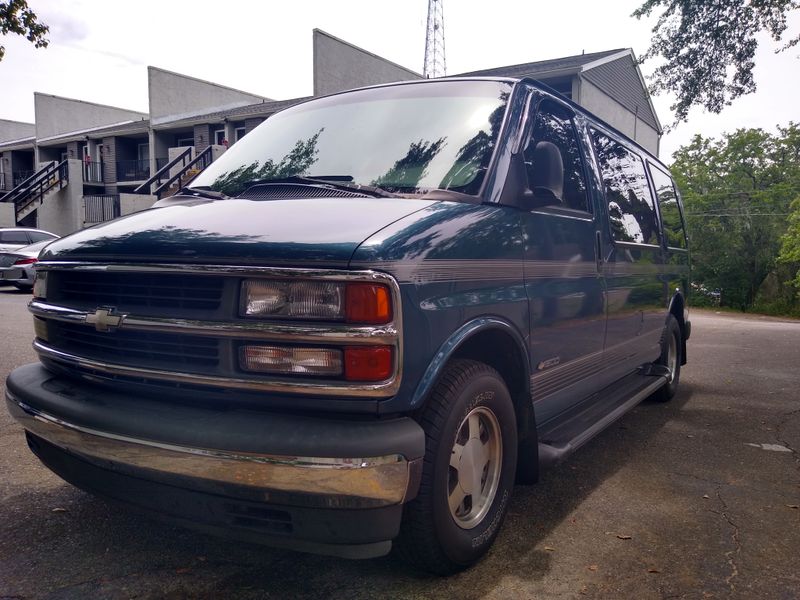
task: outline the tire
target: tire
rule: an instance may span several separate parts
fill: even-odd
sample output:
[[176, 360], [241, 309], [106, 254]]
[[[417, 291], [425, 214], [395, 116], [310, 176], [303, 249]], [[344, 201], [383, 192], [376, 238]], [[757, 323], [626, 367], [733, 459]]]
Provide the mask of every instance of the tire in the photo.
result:
[[670, 371], [670, 377], [667, 384], [658, 389], [651, 397], [652, 400], [659, 402], [666, 402], [671, 400], [675, 395], [679, 386], [682, 355], [681, 357], [682, 345], [680, 328], [676, 320], [673, 315], [669, 315], [662, 337], [661, 344], [661, 355], [657, 364], [667, 367]]
[[517, 456], [517, 432], [515, 411], [508, 389], [497, 371], [485, 364], [471, 360], [455, 359], [447, 365], [418, 419], [426, 434], [426, 450], [418, 496], [405, 506], [400, 534], [395, 546], [400, 556], [418, 568], [440, 575], [449, 575], [460, 571], [475, 563], [488, 551], [497, 535], [507, 511], [514, 484]]

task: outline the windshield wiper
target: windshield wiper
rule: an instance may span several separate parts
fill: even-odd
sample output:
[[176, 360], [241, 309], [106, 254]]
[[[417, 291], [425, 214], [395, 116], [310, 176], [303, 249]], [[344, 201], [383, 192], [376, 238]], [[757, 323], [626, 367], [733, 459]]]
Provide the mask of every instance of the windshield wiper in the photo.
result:
[[379, 187], [354, 183], [352, 176], [342, 175], [335, 175], [333, 176], [293, 176], [255, 180], [246, 183], [249, 186], [274, 183], [291, 183], [305, 185], [325, 185], [337, 189], [362, 193], [376, 197], [380, 197], [395, 198], [400, 196]]
[[175, 195], [193, 196], [210, 199], [226, 199], [230, 197], [220, 192], [214, 191], [209, 188], [203, 187], [182, 187]]

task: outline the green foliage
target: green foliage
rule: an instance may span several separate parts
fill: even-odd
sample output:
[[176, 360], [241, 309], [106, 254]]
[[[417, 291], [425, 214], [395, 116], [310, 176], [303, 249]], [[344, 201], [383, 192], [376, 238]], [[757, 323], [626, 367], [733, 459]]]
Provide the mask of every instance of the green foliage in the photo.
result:
[[[718, 113], [734, 99], [757, 90], [753, 76], [754, 58], [758, 43], [756, 35], [765, 31], [776, 41], [780, 41], [787, 28], [787, 16], [800, 7], [796, 0], [647, 0], [632, 14], [637, 18], [650, 15], [660, 7], [664, 9], [654, 26], [652, 44], [640, 60], [662, 57], [665, 61], [654, 70], [651, 89], [655, 94], [667, 91], [674, 92], [678, 98], [671, 108], [675, 113], [676, 122], [685, 121], [691, 106], [701, 106], [711, 112]], [[796, 45], [800, 40], [800, 36], [788, 40], [779, 51]]]
[[673, 174], [683, 195], [688, 227], [692, 245], [693, 275], [695, 282], [711, 290], [722, 290], [721, 304], [745, 310], [752, 308], [765, 277], [775, 271], [782, 238], [787, 229], [787, 216], [791, 202], [800, 195], [800, 126], [793, 123], [773, 135], [760, 129], [741, 129], [718, 140], [695, 136], [690, 144], [679, 149], [674, 155]]
[[[5, 2], [0, 2], [0, 35], [6, 35], [11, 33], [25, 36], [37, 48], [46, 47], [49, 43], [45, 36], [49, 32], [49, 27], [41, 23], [36, 15], [29, 7], [25, 0], [9, 0]], [[5, 54], [5, 47], [0, 44], [0, 62]]]
[[794, 286], [798, 298], [800, 298], [800, 196], [793, 201], [791, 206], [792, 210], [791, 214], [789, 215], [787, 231], [781, 239], [781, 246], [779, 260], [788, 266], [794, 272], [794, 276], [790, 283]]

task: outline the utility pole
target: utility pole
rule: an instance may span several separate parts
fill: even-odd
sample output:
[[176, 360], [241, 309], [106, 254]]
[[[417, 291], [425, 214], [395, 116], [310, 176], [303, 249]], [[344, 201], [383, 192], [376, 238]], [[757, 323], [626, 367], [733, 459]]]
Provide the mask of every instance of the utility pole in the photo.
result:
[[426, 38], [423, 75], [427, 78], [433, 78], [446, 76], [446, 66], [443, 11], [443, 0], [428, 0], [428, 8]]

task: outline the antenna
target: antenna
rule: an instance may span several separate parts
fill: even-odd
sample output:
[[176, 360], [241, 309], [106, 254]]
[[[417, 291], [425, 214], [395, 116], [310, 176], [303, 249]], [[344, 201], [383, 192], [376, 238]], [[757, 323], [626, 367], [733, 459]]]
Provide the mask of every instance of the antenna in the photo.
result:
[[432, 78], [446, 76], [446, 66], [443, 9], [443, 0], [428, 0], [428, 9], [425, 51], [423, 75], [427, 78]]

